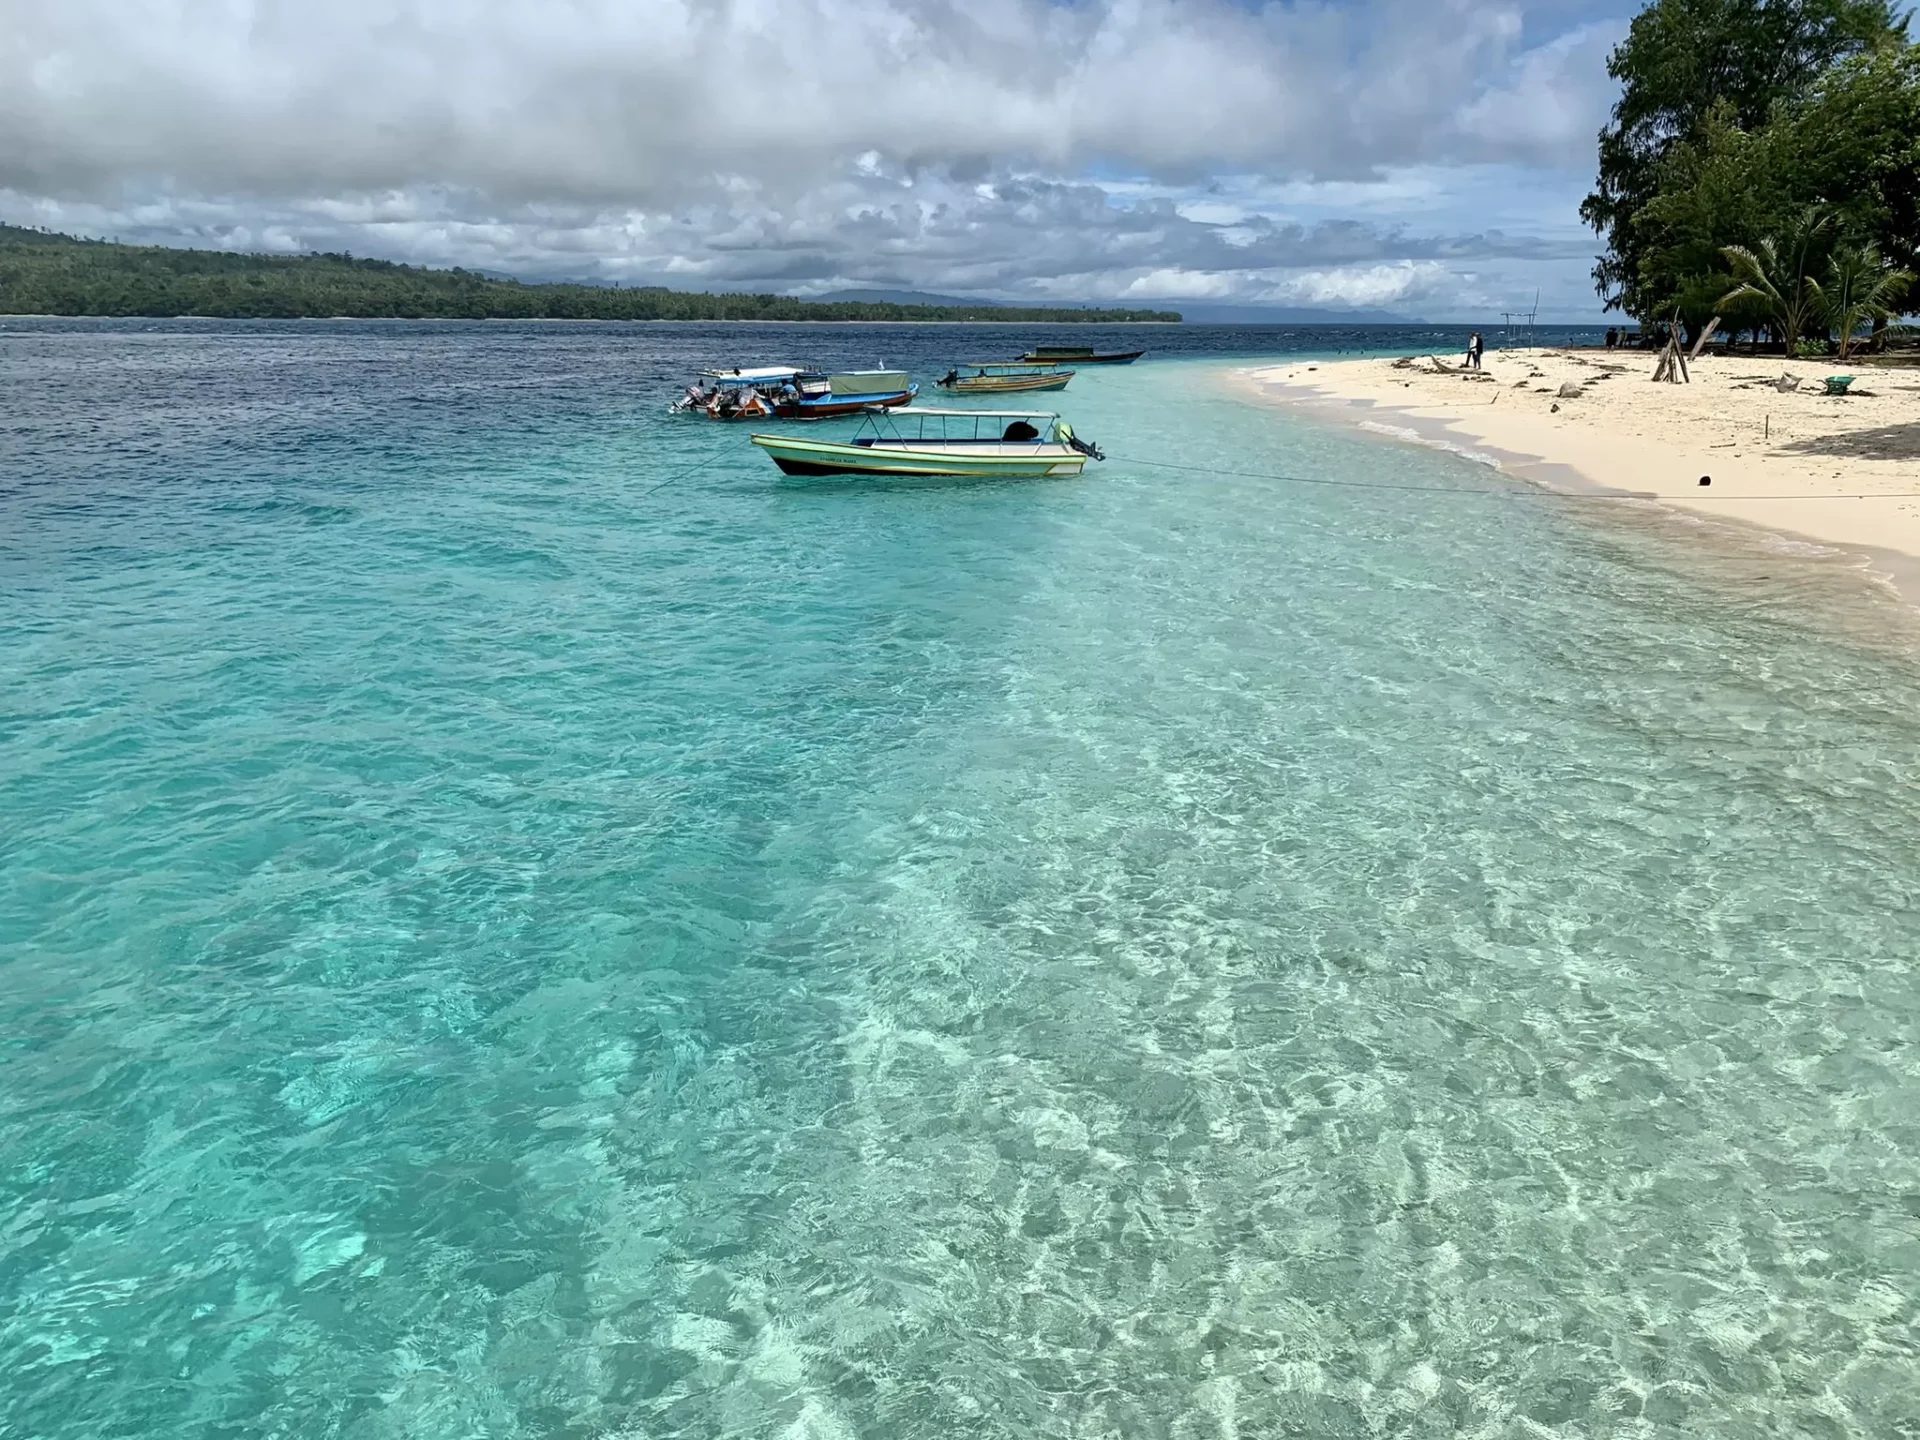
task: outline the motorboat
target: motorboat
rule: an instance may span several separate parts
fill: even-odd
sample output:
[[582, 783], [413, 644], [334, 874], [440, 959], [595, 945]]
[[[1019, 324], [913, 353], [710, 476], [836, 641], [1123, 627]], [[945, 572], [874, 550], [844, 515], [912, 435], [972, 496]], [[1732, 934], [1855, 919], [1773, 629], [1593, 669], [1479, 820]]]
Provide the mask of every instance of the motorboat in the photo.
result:
[[759, 433], [750, 436], [751, 443], [765, 450], [784, 474], [796, 476], [852, 475], [1002, 478], [1032, 478], [1079, 475], [1089, 460], [1104, 459], [1097, 447], [1076, 437], [1069, 423], [1055, 412], [922, 408], [891, 409], [869, 408], [858, 432], [847, 442]]
[[1074, 376], [1074, 371], [1060, 369], [1049, 362], [1012, 361], [1008, 362], [970, 362], [953, 368], [935, 384], [956, 393], [993, 394], [1053, 391], [1064, 389]]
[[805, 372], [799, 367], [788, 365], [702, 369], [669, 408], [669, 414], [700, 414], [712, 419], [773, 418], [777, 393]]
[[903, 370], [872, 369], [803, 375], [795, 380], [793, 398], [776, 407], [776, 415], [783, 419], [815, 419], [858, 414], [869, 408], [906, 406], [917, 396], [918, 388]]
[[1039, 364], [1091, 364], [1118, 365], [1131, 364], [1148, 352], [1142, 350], [1127, 352], [1098, 352], [1089, 347], [1059, 346], [1037, 346], [1019, 356], [1023, 362]]
[[714, 420], [766, 419], [805, 420], [857, 415], [874, 406], [902, 406], [911, 402], [919, 390], [904, 371], [885, 369], [830, 372], [811, 367], [772, 365], [756, 367], [711, 368], [698, 372], [695, 380], [669, 409], [669, 413], [700, 413]]

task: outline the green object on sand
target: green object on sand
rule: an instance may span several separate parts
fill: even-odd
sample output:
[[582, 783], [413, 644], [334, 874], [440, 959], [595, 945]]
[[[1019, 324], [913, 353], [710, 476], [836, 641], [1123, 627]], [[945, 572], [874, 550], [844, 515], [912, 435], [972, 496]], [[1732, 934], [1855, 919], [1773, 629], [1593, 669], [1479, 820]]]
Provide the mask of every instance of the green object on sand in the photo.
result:
[[1829, 395], [1845, 395], [1854, 377], [1849, 375], [1826, 376], [1825, 383], [1825, 393]]

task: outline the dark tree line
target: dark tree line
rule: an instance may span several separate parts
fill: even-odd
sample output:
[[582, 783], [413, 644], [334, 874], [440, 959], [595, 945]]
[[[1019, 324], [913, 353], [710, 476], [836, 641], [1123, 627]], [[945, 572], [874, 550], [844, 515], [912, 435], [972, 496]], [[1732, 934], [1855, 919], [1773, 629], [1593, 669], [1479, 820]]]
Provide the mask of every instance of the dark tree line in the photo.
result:
[[524, 284], [463, 270], [426, 268], [340, 254], [277, 256], [125, 245], [0, 224], [0, 313], [122, 317], [696, 320], [1079, 322], [1178, 321], [1179, 313], [1147, 310], [940, 306], [804, 301], [778, 295], [685, 293], [654, 287], [624, 289], [575, 284]]
[[1906, 19], [1890, 0], [1654, 0], [1635, 20], [1608, 62], [1623, 91], [1600, 138], [1598, 178], [1581, 211], [1606, 246], [1593, 275], [1605, 303], [1650, 324], [1678, 318], [1691, 331], [1718, 315], [1728, 327], [1766, 333], [1789, 347], [1847, 346], [1860, 328], [1880, 329], [1916, 298], [1909, 273], [1920, 266], [1920, 47], [1909, 42]]

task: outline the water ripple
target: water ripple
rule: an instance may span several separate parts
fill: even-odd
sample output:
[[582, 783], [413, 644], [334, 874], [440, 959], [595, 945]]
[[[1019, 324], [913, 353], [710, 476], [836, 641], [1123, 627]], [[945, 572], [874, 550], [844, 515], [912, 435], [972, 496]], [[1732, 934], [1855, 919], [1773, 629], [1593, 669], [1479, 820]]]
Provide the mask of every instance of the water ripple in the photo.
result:
[[[373, 328], [4, 338], [0, 376], [38, 375], [37, 416], [0, 450], [0, 848], [0, 1431], [39, 1436], [1435, 1436], [1898, 1435], [1920, 1409], [1920, 996], [1913, 979], [1920, 803], [1904, 780], [1920, 694], [1902, 616], [1846, 568], [1616, 515], [1476, 508], [1105, 467], [1085, 483], [996, 487], [780, 486], [728, 431], [668, 424], [630, 385], [720, 343], [777, 351], [788, 332]], [[1071, 413], [1082, 432], [1236, 468], [1488, 483], [1470, 464], [1258, 413], [1221, 400], [1196, 366], [1076, 379]], [[950, 335], [834, 337], [930, 371]]]

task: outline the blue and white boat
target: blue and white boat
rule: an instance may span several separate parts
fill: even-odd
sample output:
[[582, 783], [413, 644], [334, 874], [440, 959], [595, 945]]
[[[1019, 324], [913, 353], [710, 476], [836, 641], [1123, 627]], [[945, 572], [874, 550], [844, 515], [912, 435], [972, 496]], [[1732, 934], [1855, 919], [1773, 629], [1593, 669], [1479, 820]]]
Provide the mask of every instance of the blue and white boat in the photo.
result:
[[820, 419], [860, 414], [876, 407], [887, 408], [908, 405], [919, 391], [904, 371], [885, 369], [831, 372], [792, 365], [703, 369], [669, 413], [702, 413], [712, 419]]

